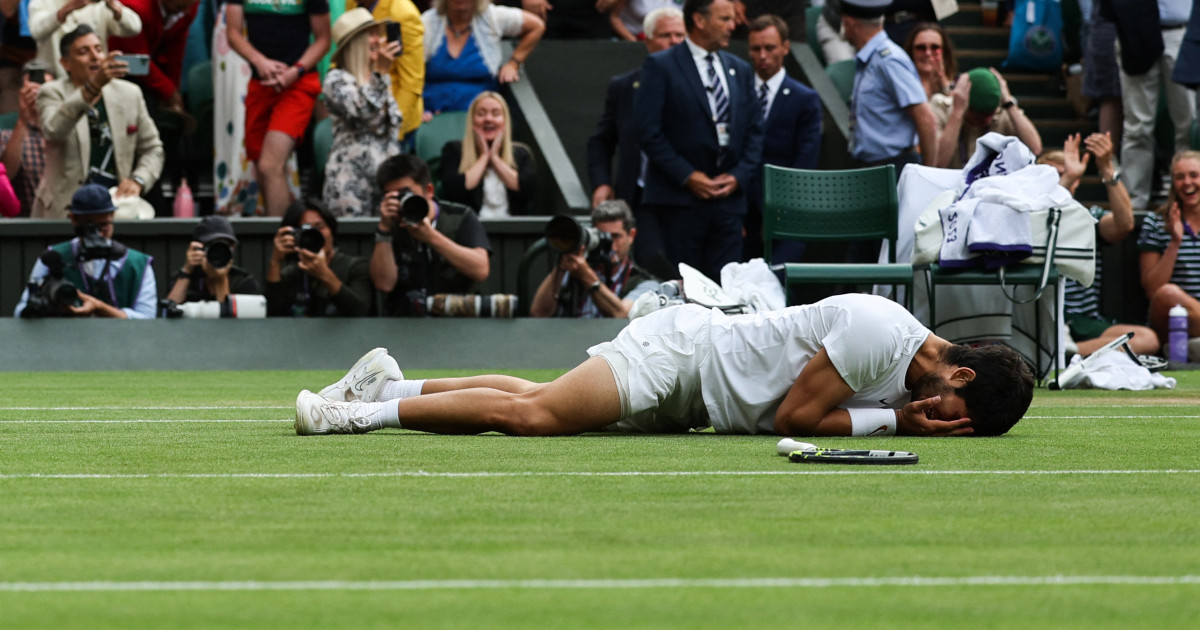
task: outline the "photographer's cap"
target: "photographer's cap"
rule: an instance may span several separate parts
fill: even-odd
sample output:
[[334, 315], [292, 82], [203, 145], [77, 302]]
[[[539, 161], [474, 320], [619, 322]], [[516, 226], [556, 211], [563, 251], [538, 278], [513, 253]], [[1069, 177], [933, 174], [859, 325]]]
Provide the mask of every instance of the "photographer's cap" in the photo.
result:
[[102, 214], [115, 212], [117, 208], [114, 204], [107, 188], [99, 184], [87, 184], [76, 190], [71, 199], [70, 210], [73, 214], [82, 215]]
[[193, 239], [207, 245], [209, 243], [218, 239], [225, 239], [236, 244], [238, 240], [234, 233], [231, 223], [225, 217], [216, 215], [211, 215], [203, 218], [193, 231]]

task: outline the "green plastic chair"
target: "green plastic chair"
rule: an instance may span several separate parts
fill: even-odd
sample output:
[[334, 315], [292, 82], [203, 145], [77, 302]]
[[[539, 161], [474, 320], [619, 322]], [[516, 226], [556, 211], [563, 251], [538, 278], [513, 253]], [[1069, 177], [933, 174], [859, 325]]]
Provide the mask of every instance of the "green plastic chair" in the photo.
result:
[[0, 115], [0, 130], [9, 130], [14, 129], [19, 117], [19, 112], [12, 112]]
[[886, 239], [889, 245], [889, 263], [785, 263], [785, 293], [794, 284], [837, 284], [906, 286], [906, 302], [911, 303], [913, 268], [911, 264], [894, 262], [898, 235], [898, 202], [895, 166], [889, 165], [861, 169], [817, 171], [764, 165], [763, 225], [765, 259], [770, 260], [775, 239], [811, 242], [848, 242]]
[[421, 158], [429, 165], [434, 180], [440, 185], [440, 159], [443, 146], [449, 141], [462, 139], [467, 122], [467, 112], [444, 112], [433, 117], [431, 121], [424, 123], [417, 129], [414, 144], [414, 150], [417, 156]]
[[825, 69], [826, 73], [834, 84], [845, 103], [850, 103], [853, 90], [856, 67], [856, 63], [855, 59], [850, 59], [839, 61], [829, 65]]
[[826, 60], [817, 37], [817, 21], [823, 10], [823, 6], [811, 6], [806, 9], [806, 37], [808, 45], [822, 66], [826, 66]]
[[313, 130], [312, 147], [314, 155], [315, 169], [323, 177], [332, 142], [332, 119], [328, 117], [317, 122]]

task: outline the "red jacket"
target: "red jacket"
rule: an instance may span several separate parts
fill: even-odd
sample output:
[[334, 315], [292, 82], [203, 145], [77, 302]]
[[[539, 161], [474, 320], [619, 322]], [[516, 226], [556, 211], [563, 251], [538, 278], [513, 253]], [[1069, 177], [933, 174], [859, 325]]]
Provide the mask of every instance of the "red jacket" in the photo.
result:
[[188, 31], [197, 13], [198, 3], [191, 6], [168, 30], [164, 30], [164, 18], [159, 0], [122, 0], [123, 5], [139, 15], [143, 27], [139, 34], [129, 38], [109, 37], [108, 50], [116, 50], [126, 54], [149, 54], [151, 63], [149, 74], [144, 77], [125, 77], [142, 85], [143, 89], [163, 100], [169, 99], [179, 88]]

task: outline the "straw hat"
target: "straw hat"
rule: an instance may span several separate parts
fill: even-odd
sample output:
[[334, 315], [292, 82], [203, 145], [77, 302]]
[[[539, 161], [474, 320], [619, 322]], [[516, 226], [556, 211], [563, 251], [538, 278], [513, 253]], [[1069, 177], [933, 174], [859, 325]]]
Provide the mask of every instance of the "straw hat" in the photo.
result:
[[377, 27], [391, 22], [391, 20], [376, 21], [367, 9], [360, 7], [343, 13], [332, 26], [332, 37], [336, 45], [336, 49], [333, 56], [334, 61], [338, 58], [345, 45], [355, 36], [365, 30]]

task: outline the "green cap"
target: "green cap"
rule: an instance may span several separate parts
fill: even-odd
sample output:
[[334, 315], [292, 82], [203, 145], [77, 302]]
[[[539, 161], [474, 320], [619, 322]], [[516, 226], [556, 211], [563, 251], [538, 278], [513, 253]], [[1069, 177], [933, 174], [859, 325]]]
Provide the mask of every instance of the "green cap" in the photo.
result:
[[968, 73], [971, 84], [968, 108], [974, 111], [991, 113], [999, 106], [1001, 95], [999, 82], [993, 73], [988, 68], [975, 68]]

